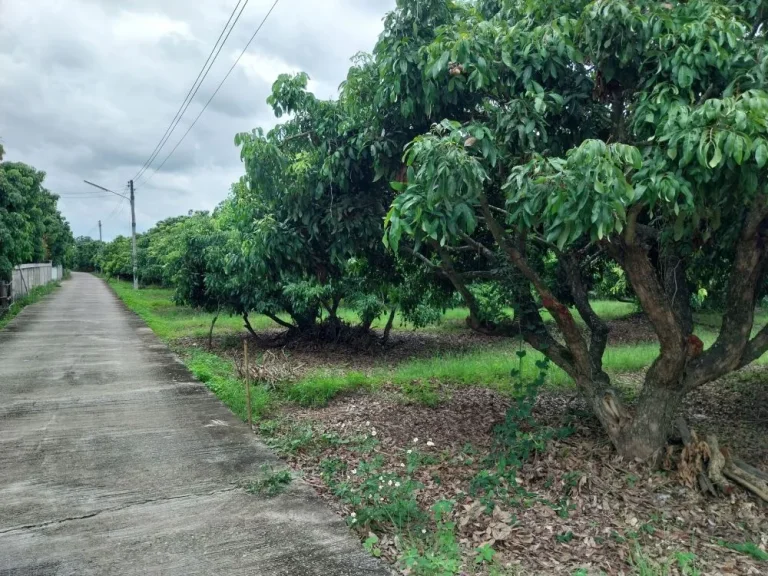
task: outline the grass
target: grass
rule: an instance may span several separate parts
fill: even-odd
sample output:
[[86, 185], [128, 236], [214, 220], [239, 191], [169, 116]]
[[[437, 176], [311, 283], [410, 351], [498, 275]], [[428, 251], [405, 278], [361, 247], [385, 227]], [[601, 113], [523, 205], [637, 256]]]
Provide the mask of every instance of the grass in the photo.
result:
[[248, 483], [245, 487], [247, 492], [268, 498], [272, 498], [277, 496], [285, 491], [292, 481], [292, 477], [290, 471], [286, 470], [272, 470], [265, 466], [261, 468], [264, 477], [259, 480]]
[[751, 542], [739, 543], [731, 543], [720, 540], [718, 543], [724, 547], [750, 556], [759, 561], [768, 562], [768, 554], [757, 546], [757, 545]]
[[57, 282], [53, 282], [46, 285], [34, 288], [26, 295], [14, 301], [5, 313], [0, 316], [0, 329], [2, 329], [26, 307], [37, 302], [54, 291], [62, 285]]
[[285, 394], [287, 399], [306, 407], [319, 407], [327, 405], [329, 401], [340, 393], [347, 392], [367, 386], [372, 384], [364, 374], [357, 372], [349, 372], [340, 377], [320, 373], [311, 375], [286, 389]]
[[[243, 381], [233, 375], [236, 373], [233, 361], [221, 357], [214, 354], [191, 348], [177, 349], [186, 365], [196, 378], [202, 382], [234, 413], [243, 420], [247, 420], [247, 408], [246, 393]], [[275, 400], [269, 389], [260, 385], [251, 385], [251, 403], [252, 415], [257, 418], [261, 418], [268, 413]]]
[[[157, 288], [144, 288], [138, 291], [133, 290], [131, 283], [110, 279], [109, 284], [130, 309], [140, 316], [161, 339], [168, 341], [186, 337], [207, 337], [214, 314], [201, 312], [188, 307], [176, 306], [172, 299], [172, 290]], [[243, 318], [220, 315], [215, 327], [216, 334], [243, 332]], [[262, 316], [255, 316], [249, 320], [255, 329], [260, 329], [274, 326], [272, 321]]]
[[[195, 310], [191, 308], [176, 306], [173, 301], [173, 290], [153, 287], [142, 288], [137, 292], [133, 290], [131, 282], [111, 279], [107, 282], [126, 304], [143, 319], [162, 339], [171, 340], [186, 337], [207, 337], [214, 314]], [[416, 329], [397, 312], [394, 324], [395, 328], [432, 332], [453, 332], [466, 330], [467, 308], [458, 307], [447, 309], [444, 313], [439, 324]], [[592, 302], [593, 308], [603, 319], [612, 320], [628, 316], [637, 311], [634, 303], [598, 300]], [[241, 317], [221, 315], [215, 326], [215, 334], [238, 333], [243, 332], [243, 321]], [[255, 314], [248, 319], [255, 330], [277, 328], [276, 324], [266, 316]], [[353, 323], [360, 322], [356, 312], [342, 306], [338, 312], [340, 319]], [[372, 328], [383, 329], [387, 320], [385, 315], [373, 321]], [[546, 310], [542, 315], [545, 321], [552, 321]], [[289, 321], [288, 315], [280, 315], [281, 319]], [[513, 310], [506, 311], [511, 316]], [[580, 320], [574, 309], [575, 317]]]
[[[527, 347], [523, 362], [518, 357], [519, 347], [507, 342], [502, 345], [482, 348], [459, 354], [448, 354], [406, 361], [393, 367], [380, 367], [368, 373], [319, 370], [306, 376], [296, 383], [277, 392], [264, 386], [252, 386], [252, 410], [256, 419], [265, 416], [277, 402], [284, 400], [308, 407], [323, 406], [340, 394], [364, 388], [373, 389], [386, 385], [398, 386], [409, 401], [435, 406], [440, 400], [439, 386], [481, 386], [512, 394], [518, 380], [531, 381], [538, 375], [537, 361], [544, 358], [541, 354]], [[172, 345], [198, 379], [203, 382], [239, 417], [246, 419], [246, 402], [243, 382], [235, 376], [235, 368], [232, 361], [194, 347], [180, 347], [173, 344], [184, 337], [198, 338], [207, 336], [213, 315], [174, 305], [171, 289], [147, 288], [135, 292], [129, 282], [110, 280], [110, 284], [126, 305], [140, 316], [159, 337]], [[651, 342], [607, 348], [603, 358], [604, 369], [611, 375], [641, 372], [651, 364], [658, 354], [658, 343]], [[637, 311], [634, 304], [610, 301], [596, 301], [592, 304], [599, 315], [608, 320], [624, 317]], [[440, 326], [427, 329], [440, 331], [465, 330], [466, 309], [457, 308], [447, 310]], [[696, 329], [705, 346], [710, 346], [716, 338], [711, 323], [720, 319], [715, 315], [699, 315], [704, 324]], [[242, 319], [234, 317], [221, 317], [216, 324], [216, 334], [242, 334]], [[550, 364], [545, 381], [552, 386], [571, 386], [571, 379], [558, 367]], [[255, 329], [274, 327], [274, 323], [264, 316], [254, 315], [250, 320]], [[353, 321], [356, 317], [354, 311], [341, 309], [342, 318]], [[768, 317], [768, 312], [762, 311], [757, 318], [758, 325]], [[767, 353], [757, 363], [768, 364]], [[513, 369], [521, 374], [513, 376]]]

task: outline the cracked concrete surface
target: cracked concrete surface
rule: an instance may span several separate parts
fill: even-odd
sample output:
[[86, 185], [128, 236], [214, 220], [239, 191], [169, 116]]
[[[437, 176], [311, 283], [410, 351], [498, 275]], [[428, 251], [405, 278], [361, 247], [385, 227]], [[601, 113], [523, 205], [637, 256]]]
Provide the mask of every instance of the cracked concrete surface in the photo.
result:
[[89, 275], [77, 274], [47, 299], [24, 310], [0, 335], [0, 576], [97, 575], [111, 574], [328, 576], [387, 575], [389, 570], [363, 552], [342, 521], [330, 511], [302, 481], [295, 480], [287, 492], [271, 501], [245, 493], [238, 485], [259, 476], [262, 465], [281, 466], [275, 456], [201, 384], [197, 382], [139, 318], [127, 311], [102, 281]]

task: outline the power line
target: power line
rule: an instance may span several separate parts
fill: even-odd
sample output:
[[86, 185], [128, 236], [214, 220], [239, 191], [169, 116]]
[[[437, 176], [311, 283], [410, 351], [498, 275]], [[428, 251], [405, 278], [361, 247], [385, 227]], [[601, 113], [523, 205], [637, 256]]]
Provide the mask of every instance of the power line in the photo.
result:
[[56, 196], [65, 199], [82, 199], [99, 198], [108, 199], [112, 197], [105, 194], [99, 194], [95, 193], [89, 194], [65, 194], [57, 193]]
[[127, 199], [128, 197], [123, 194], [115, 192], [111, 190], [94, 183], [87, 180], [84, 180], [85, 183], [96, 188], [101, 190], [121, 197]]
[[163, 161], [142, 184], [143, 187], [150, 181], [155, 174], [160, 171], [189, 133], [218, 93], [221, 88], [233, 71], [255, 38], [262, 28], [280, 0], [275, 0], [270, 9], [265, 16], [254, 33], [249, 40], [242, 51], [221, 81], [216, 89], [205, 105], [179, 141]]
[[[242, 1], [238, 0], [227, 22], [222, 30], [207, 59], [181, 105], [176, 114], [150, 156], [132, 180], [137, 181], [151, 165], [157, 157], [177, 127], [214, 64], [236, 24], [250, 0], [246, 0], [236, 17], [230, 28], [230, 24]], [[224, 39], [222, 43], [222, 36]]]

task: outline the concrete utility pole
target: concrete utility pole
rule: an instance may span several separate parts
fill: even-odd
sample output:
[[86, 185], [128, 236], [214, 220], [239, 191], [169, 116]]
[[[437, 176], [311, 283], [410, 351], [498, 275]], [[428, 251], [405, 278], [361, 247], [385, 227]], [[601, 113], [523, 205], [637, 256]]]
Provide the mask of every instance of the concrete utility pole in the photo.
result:
[[136, 232], [135, 204], [134, 185], [134, 180], [129, 180], [130, 194], [130, 198], [132, 221], [132, 246], [133, 268], [133, 284], [134, 290], [138, 290], [137, 261]]
[[[135, 203], [134, 184], [133, 180], [129, 180], [130, 197], [127, 197], [123, 194], [118, 193], [106, 188], [86, 180], [84, 180], [85, 183], [102, 190], [116, 195], [129, 200], [131, 205], [132, 225], [132, 255], [133, 277], [133, 288], [138, 291], [137, 260], [136, 235]], [[101, 237], [101, 223], [99, 220], [100, 230], [100, 239]]]

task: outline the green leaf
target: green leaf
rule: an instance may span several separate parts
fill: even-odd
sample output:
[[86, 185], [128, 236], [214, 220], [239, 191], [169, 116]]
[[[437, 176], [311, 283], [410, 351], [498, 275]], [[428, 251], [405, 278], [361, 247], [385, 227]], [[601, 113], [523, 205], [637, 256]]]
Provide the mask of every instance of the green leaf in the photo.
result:
[[757, 164], [758, 168], [763, 168], [768, 161], [768, 144], [763, 140], [759, 140], [755, 152], [755, 160]]
[[432, 72], [433, 77], [437, 77], [439, 74], [445, 70], [450, 59], [450, 54], [447, 50], [442, 53], [440, 57], [435, 63], [433, 67]]
[[735, 136], [733, 143], [733, 158], [737, 165], [741, 165], [744, 157], [745, 145], [743, 138], [739, 136]]
[[718, 166], [722, 160], [723, 157], [720, 149], [716, 144], [714, 147], [714, 153], [712, 157], [709, 162], [709, 167], [714, 168]]

